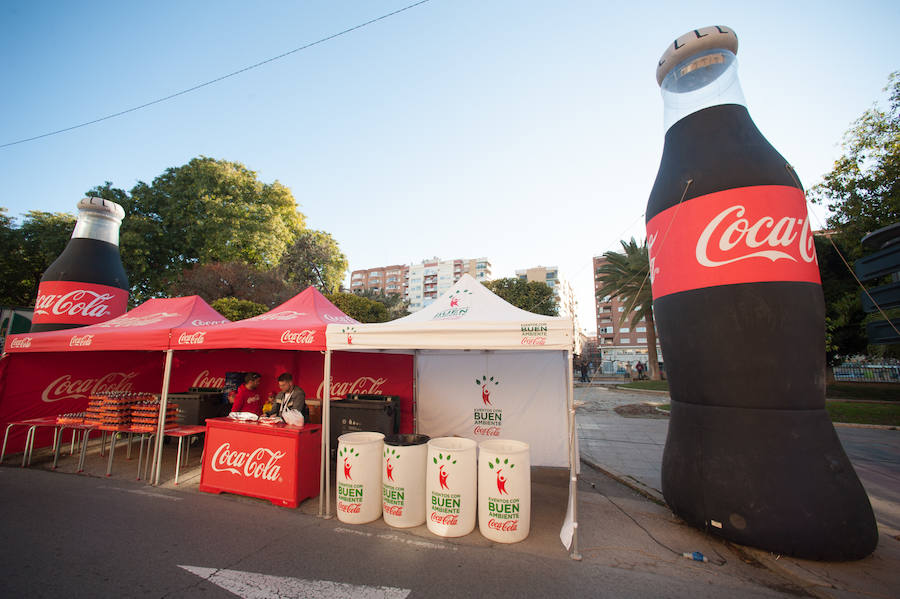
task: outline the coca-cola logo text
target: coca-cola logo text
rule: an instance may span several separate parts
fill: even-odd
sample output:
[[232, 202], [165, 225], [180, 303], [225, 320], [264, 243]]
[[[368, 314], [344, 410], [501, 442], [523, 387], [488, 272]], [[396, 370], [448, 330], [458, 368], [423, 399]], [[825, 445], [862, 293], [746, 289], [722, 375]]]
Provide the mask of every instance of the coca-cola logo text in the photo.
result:
[[647, 224], [647, 241], [653, 298], [657, 299], [669, 294], [715, 286], [760, 282], [805, 282], [819, 284], [820, 279], [814, 243], [802, 190], [792, 187], [771, 185], [730, 189], [697, 197], [676, 205], [653, 216]]
[[86, 398], [91, 395], [115, 392], [127, 392], [132, 391], [132, 380], [137, 377], [138, 372], [112, 372], [98, 378], [73, 379], [72, 375], [64, 375], [51, 382], [44, 390], [41, 395], [42, 401], [50, 403], [62, 400], [81, 398]]
[[186, 332], [181, 334], [178, 339], [178, 343], [182, 345], [194, 345], [203, 344], [205, 335], [206, 333], [202, 331], [196, 331], [198, 332], [188, 333]]
[[500, 427], [494, 426], [475, 426], [473, 430], [473, 434], [477, 435], [499, 437], [501, 431]]
[[310, 329], [305, 329], [301, 331], [292, 331], [289, 329], [283, 332], [280, 339], [282, 344], [312, 344], [314, 340], [315, 331]]
[[387, 503], [383, 503], [383, 511], [385, 515], [400, 517], [403, 515], [403, 506], [397, 505], [391, 505]]
[[[371, 394], [382, 394], [383, 386], [388, 382], [386, 378], [378, 377], [362, 376], [353, 381], [336, 381], [332, 380], [330, 397], [343, 397], [350, 393]], [[317, 387], [317, 397], [321, 397], [324, 390], [324, 381]]]
[[69, 347], [86, 347], [91, 345], [94, 336], [89, 334], [84, 335], [76, 335], [70, 338]]
[[518, 520], [512, 520], [500, 521], [490, 518], [488, 521], [488, 528], [493, 530], [505, 532], [510, 532], [518, 530]]
[[346, 503], [339, 501], [337, 503], [337, 509], [343, 512], [350, 514], [357, 514], [361, 513], [361, 503]]
[[357, 324], [358, 321], [349, 316], [345, 315], [337, 315], [323, 314], [322, 317], [325, 320], [332, 323], [347, 324]]
[[228, 472], [239, 476], [270, 481], [278, 481], [281, 473], [281, 467], [277, 462], [287, 454], [282, 451], [274, 451], [264, 447], [260, 447], [250, 452], [231, 450], [230, 442], [225, 442], [218, 447], [212, 456], [211, 465], [212, 470], [218, 472]]
[[99, 319], [113, 313], [109, 303], [114, 297], [111, 293], [100, 293], [83, 289], [77, 289], [61, 295], [49, 294], [39, 294], [35, 304], [35, 314], [43, 315], [50, 314], [60, 316], [81, 316], [90, 318]]
[[30, 348], [32, 341], [33, 337], [22, 337], [20, 338], [15, 338], [10, 341], [10, 348]]
[[225, 385], [225, 377], [213, 377], [208, 370], [203, 370], [198, 374], [193, 383], [192, 387], [197, 388], [223, 388]]
[[[695, 252], [697, 262], [706, 267], [717, 267], [752, 258], [764, 258], [775, 261], [784, 259], [794, 261], [800, 259], [809, 263], [815, 262], [816, 258], [814, 243], [810, 232], [808, 219], [801, 219], [785, 216], [776, 221], [772, 216], [763, 216], [752, 222], [744, 217], [747, 209], [742, 205], [734, 205], [723, 210], [712, 219], [700, 235]], [[714, 261], [709, 255], [709, 242], [713, 240], [713, 246], [729, 257]]]
[[207, 321], [196, 319], [191, 322], [191, 326], [210, 326], [222, 324], [229, 322], [228, 320], [217, 320]]
[[254, 321], [284, 321], [296, 319], [306, 315], [306, 313], [288, 310], [282, 311], [272, 313], [268, 313], [248, 319]]
[[145, 326], [158, 323], [168, 319], [181, 316], [177, 313], [159, 312], [140, 316], [122, 316], [100, 324], [98, 326], [110, 328], [120, 328]]
[[442, 514], [433, 511], [430, 515], [431, 521], [443, 525], [454, 526], [458, 525], [459, 518], [459, 514]]

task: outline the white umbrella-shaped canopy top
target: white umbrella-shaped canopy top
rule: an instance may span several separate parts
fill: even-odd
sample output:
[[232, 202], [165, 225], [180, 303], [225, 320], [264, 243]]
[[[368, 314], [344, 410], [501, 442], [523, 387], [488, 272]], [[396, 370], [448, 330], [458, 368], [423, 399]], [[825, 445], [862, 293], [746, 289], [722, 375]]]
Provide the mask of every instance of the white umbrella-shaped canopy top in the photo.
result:
[[330, 324], [327, 328], [327, 347], [336, 350], [408, 349], [555, 350], [571, 350], [573, 346], [573, 323], [570, 318], [546, 316], [525, 311], [510, 304], [493, 293], [469, 275], [465, 273], [451, 289], [424, 309], [402, 318], [386, 323], [362, 324]]

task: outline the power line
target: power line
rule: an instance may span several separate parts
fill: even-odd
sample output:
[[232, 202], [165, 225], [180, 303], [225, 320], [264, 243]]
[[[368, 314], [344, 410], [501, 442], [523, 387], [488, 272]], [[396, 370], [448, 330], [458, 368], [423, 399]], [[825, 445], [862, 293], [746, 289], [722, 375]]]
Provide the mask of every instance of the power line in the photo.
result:
[[431, 0], [421, 0], [407, 6], [307, 44], [216, 78], [152, 101], [89, 121], [35, 136], [1, 144], [0, 149], [55, 135], [84, 127], [140, 110], [170, 100], [243, 73], [336, 38], [352, 32], [429, 2]]

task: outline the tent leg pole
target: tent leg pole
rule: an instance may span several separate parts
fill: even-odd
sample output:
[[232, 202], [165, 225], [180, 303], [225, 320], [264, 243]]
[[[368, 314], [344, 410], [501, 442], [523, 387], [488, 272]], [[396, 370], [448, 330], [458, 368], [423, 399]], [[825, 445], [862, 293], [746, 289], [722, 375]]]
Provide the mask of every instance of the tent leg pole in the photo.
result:
[[418, 409], [418, 373], [417, 369], [418, 365], [418, 352], [417, 349], [414, 353], [413, 364], [413, 400], [414, 434], [419, 434]]
[[[322, 413], [322, 452], [320, 480], [319, 515], [327, 519], [331, 517], [330, 508], [330, 401], [331, 379], [331, 361], [332, 351], [326, 349], [325, 353], [323, 379], [323, 394], [321, 407]], [[322, 507], [324, 502], [324, 512]]]
[[155, 464], [155, 473], [153, 485], [158, 486], [159, 482], [161, 466], [163, 445], [167, 406], [173, 351], [170, 349], [165, 352], [165, 361], [162, 387], [159, 410], [156, 444], [156, 451], [154, 456]]
[[574, 404], [573, 359], [570, 349], [566, 352], [567, 370], [567, 405], [569, 416], [569, 445], [570, 477], [570, 495], [572, 499], [573, 531], [572, 549], [570, 554], [571, 560], [582, 561], [582, 556], [579, 551], [578, 538], [578, 509], [577, 486], [576, 441], [575, 410]]

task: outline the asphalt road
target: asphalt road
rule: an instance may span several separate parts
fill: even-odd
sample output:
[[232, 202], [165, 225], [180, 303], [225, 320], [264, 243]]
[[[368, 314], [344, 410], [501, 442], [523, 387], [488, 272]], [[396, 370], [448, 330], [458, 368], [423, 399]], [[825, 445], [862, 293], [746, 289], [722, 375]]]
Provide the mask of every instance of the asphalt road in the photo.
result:
[[228, 589], [243, 597], [584, 597], [771, 597], [780, 593], [764, 586], [735, 588], [627, 568], [572, 561], [559, 548], [545, 556], [489, 546], [473, 546], [386, 529], [354, 527], [243, 498], [157, 489], [138, 483], [8, 467], [0, 468], [0, 531], [1, 597], [235, 597]]

